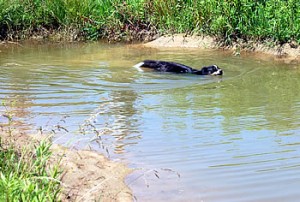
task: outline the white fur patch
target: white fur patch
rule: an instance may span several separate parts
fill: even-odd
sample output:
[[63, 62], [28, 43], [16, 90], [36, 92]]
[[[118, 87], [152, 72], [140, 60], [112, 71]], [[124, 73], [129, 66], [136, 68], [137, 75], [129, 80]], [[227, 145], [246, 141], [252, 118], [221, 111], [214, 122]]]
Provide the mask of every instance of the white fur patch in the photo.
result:
[[144, 63], [145, 62], [141, 62], [133, 66], [135, 68], [140, 72], [143, 72], [143, 68], [142, 70], [141, 67]]
[[222, 70], [220, 69], [216, 70], [218, 71], [212, 73], [211, 75], [219, 75]]

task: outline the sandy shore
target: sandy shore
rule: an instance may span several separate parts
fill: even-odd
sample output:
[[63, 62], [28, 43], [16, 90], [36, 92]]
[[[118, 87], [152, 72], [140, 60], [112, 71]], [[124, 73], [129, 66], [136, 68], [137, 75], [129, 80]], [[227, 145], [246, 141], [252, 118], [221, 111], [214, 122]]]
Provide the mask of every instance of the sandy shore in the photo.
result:
[[[66, 202], [81, 201], [125, 202], [134, 200], [133, 199], [131, 191], [124, 182], [124, 178], [132, 171], [123, 164], [117, 162], [113, 162], [109, 160], [102, 155], [93, 151], [69, 149], [58, 145], [53, 144], [51, 148], [52, 154], [52, 158], [50, 159], [49, 166], [54, 165], [60, 162], [60, 167], [63, 171], [61, 178], [62, 187], [63, 191], [61, 196], [61, 200]], [[13, 135], [9, 136], [7, 132], [3, 128], [0, 131], [1, 138], [3, 142], [14, 144], [15, 147], [20, 149], [26, 145], [29, 149], [33, 149], [34, 145], [38, 143], [41, 139], [41, 135], [27, 135], [21, 132], [13, 131]]]
[[153, 41], [143, 44], [145, 47], [158, 48], [190, 48], [213, 49], [223, 49], [231, 51], [234, 54], [252, 53], [265, 54], [270, 56], [274, 56], [274, 58], [288, 62], [293, 62], [295, 61], [300, 62], [300, 47], [293, 43], [287, 43], [282, 45], [278, 45], [268, 46], [265, 44], [250, 41], [246, 43], [235, 43], [231, 46], [223, 46], [217, 42], [215, 38], [207, 36], [188, 36], [181, 34], [174, 34], [176, 35], [163, 36]]

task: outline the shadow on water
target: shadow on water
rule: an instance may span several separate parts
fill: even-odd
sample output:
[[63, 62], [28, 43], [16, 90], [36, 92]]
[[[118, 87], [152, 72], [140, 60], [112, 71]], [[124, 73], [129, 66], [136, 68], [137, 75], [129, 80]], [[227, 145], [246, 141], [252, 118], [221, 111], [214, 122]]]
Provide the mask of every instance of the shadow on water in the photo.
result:
[[[300, 157], [299, 153], [300, 137], [300, 107], [299, 102], [300, 72], [296, 64], [288, 65], [268, 59], [253, 57], [236, 57], [226, 52], [212, 50], [172, 49], [159, 50], [142, 48], [136, 46], [96, 44], [39, 45], [26, 45], [5, 50], [0, 53], [1, 82], [0, 95], [2, 100], [18, 99], [14, 107], [18, 112], [16, 118], [20, 125], [26, 129], [32, 128], [36, 130], [41, 126], [49, 131], [60, 124], [69, 130], [56, 130], [55, 142], [79, 148], [86, 147], [109, 154], [110, 157], [128, 162], [131, 167], [142, 168], [128, 177], [127, 181], [138, 201], [274, 201], [297, 201], [300, 195], [297, 188], [300, 184]], [[216, 77], [147, 72], [138, 72], [132, 66], [144, 59], [157, 59], [175, 61], [199, 68], [206, 65], [217, 64], [224, 69], [224, 76]], [[2, 116], [0, 121], [5, 122]]]

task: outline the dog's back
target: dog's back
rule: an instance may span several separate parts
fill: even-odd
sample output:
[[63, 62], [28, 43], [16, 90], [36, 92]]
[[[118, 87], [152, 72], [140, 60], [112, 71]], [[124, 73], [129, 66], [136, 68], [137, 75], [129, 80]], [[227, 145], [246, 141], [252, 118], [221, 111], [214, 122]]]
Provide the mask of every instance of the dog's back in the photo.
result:
[[134, 66], [136, 68], [140, 71], [142, 70], [141, 67], [154, 69], [154, 70], [162, 72], [166, 72], [183, 73], [192, 73], [194, 70], [192, 68], [185, 65], [179, 63], [162, 61], [150, 60], [144, 60], [143, 62], [139, 63]]

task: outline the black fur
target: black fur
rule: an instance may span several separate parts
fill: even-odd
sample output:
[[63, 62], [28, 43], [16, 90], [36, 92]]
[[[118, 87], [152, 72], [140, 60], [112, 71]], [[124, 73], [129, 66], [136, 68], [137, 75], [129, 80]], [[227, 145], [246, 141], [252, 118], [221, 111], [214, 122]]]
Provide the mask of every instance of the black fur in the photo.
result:
[[188, 73], [200, 75], [222, 75], [223, 73], [222, 69], [221, 69], [216, 65], [215, 65], [204, 67], [200, 70], [194, 69], [190, 67], [179, 63], [163, 61], [151, 60], [144, 60], [144, 61], [134, 66], [138, 68], [142, 67], [146, 68], [150, 68], [157, 71], [164, 72], [183, 73]]

